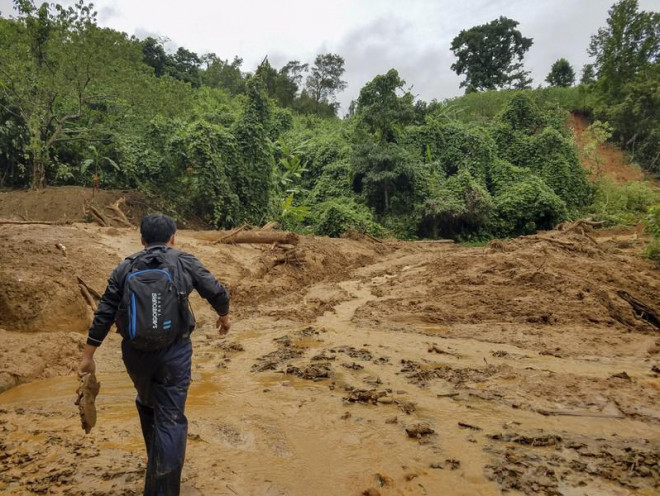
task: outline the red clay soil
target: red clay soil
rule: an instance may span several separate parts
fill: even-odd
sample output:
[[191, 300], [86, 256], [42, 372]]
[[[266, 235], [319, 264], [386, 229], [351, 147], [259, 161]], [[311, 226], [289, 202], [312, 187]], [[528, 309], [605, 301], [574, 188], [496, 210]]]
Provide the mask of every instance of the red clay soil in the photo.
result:
[[619, 148], [612, 144], [608, 143], [598, 145], [597, 153], [599, 158], [597, 164], [584, 153], [584, 149], [593, 138], [588, 130], [589, 122], [586, 117], [573, 113], [571, 122], [583, 167], [592, 173], [592, 178], [597, 179], [597, 170], [600, 169], [600, 175], [609, 177], [616, 182], [620, 184], [630, 181], [642, 181], [645, 179], [643, 170], [630, 162]]

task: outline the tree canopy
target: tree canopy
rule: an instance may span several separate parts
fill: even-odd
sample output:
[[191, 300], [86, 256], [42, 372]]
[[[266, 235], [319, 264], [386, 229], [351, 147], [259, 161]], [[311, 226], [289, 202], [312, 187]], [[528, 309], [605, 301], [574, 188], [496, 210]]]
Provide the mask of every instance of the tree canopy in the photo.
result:
[[560, 58], [553, 64], [549, 73], [545, 80], [550, 86], [565, 87], [571, 87], [575, 82], [575, 73], [569, 62], [565, 58]]
[[460, 87], [466, 88], [466, 92], [507, 88], [527, 88], [531, 83], [529, 72], [524, 70], [522, 62], [525, 54], [533, 44], [533, 40], [523, 36], [517, 28], [519, 22], [505, 17], [501, 17], [488, 23], [463, 30], [452, 40], [451, 49], [457, 60], [451, 67], [458, 75], [465, 75], [465, 79], [461, 82]]

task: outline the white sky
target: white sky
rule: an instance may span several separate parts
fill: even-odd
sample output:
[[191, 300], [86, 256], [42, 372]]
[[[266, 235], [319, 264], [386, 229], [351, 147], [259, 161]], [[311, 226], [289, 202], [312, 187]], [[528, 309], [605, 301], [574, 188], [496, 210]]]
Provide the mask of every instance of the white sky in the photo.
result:
[[[317, 53], [339, 53], [345, 60], [347, 89], [337, 97], [344, 112], [366, 82], [392, 68], [397, 69], [414, 94], [423, 100], [442, 99], [462, 94], [459, 84], [461, 80], [450, 68], [455, 59], [450, 50], [451, 40], [463, 29], [488, 22], [502, 15], [520, 21], [518, 28], [524, 36], [533, 38], [534, 43], [524, 60], [526, 68], [532, 71], [535, 86], [542, 84], [553, 62], [560, 57], [566, 58], [574, 67], [578, 76], [588, 59], [586, 52], [590, 37], [605, 23], [608, 9], [616, 0], [426, 0], [241, 0], [226, 1], [198, 0], [96, 0], [95, 5], [99, 13], [99, 23], [142, 38], [148, 35], [170, 38], [172, 47], [182, 46], [200, 54], [211, 52], [230, 60], [236, 55], [244, 59], [243, 71], [253, 71], [266, 54], [274, 67], [279, 68], [291, 59], [312, 63]], [[640, 9], [660, 11], [660, 0], [639, 0]], [[11, 13], [11, 0], [0, 0], [0, 11], [6, 16]]]

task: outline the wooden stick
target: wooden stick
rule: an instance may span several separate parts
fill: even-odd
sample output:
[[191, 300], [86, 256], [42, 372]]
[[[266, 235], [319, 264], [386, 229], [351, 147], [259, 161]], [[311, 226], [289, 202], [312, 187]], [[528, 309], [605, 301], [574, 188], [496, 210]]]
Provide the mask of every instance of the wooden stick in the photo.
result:
[[614, 414], [599, 412], [586, 412], [566, 410], [550, 410], [538, 409], [537, 412], [541, 414], [546, 416], [553, 415], [563, 416], [586, 417], [602, 418], [611, 419], [618, 419], [626, 417], [622, 414]]
[[97, 306], [96, 302], [84, 284], [79, 284], [79, 286], [82, 296], [83, 296], [87, 303], [92, 309], [95, 313]]
[[382, 244], [384, 243], [384, 241], [373, 236], [367, 233], [364, 233], [364, 236], [373, 241], [377, 243]]
[[81, 277], [77, 276], [78, 283], [86, 288], [90, 294], [92, 294], [97, 300], [101, 300], [101, 295], [84, 281]]
[[4, 220], [0, 219], [0, 225], [64, 225], [68, 222], [58, 221], [26, 221]]
[[96, 222], [100, 225], [104, 227], [108, 227], [108, 222], [104, 215], [100, 212], [93, 206], [90, 205], [89, 210], [89, 211]]

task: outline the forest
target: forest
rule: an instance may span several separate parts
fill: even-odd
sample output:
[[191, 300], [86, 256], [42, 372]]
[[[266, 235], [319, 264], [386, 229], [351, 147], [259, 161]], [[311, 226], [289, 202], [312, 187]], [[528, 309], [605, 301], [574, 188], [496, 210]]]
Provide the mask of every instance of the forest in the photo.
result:
[[181, 47], [170, 53], [161, 39], [139, 39], [98, 25], [94, 6], [83, 0], [71, 7], [15, 0], [16, 16], [0, 18], [0, 188], [38, 188], [61, 185], [98, 185], [104, 189], [137, 189], [180, 220], [193, 218], [217, 229], [275, 221], [296, 232], [338, 236], [349, 230], [408, 239], [439, 238], [474, 241], [528, 234], [586, 215], [613, 224], [647, 221], [657, 237], [660, 226], [657, 190], [645, 183], [614, 184], [585, 170], [573, 134], [567, 123], [572, 112], [588, 118], [594, 142], [614, 142], [650, 175], [660, 173], [660, 13], [641, 11], [636, 0], [621, 0], [611, 6], [606, 25], [593, 34], [587, 50], [592, 59], [576, 82], [575, 70], [563, 57], [553, 64], [544, 83], [534, 88], [523, 58], [534, 42], [519, 31], [517, 21], [503, 17], [457, 33], [450, 47], [457, 61], [450, 68], [464, 78], [465, 96], [426, 102], [415, 97], [395, 68], [376, 76], [364, 86], [343, 117], [335, 98], [346, 86], [342, 54], [321, 53], [312, 61], [293, 60], [277, 69], [266, 59], [252, 72], [244, 70], [241, 57], [226, 61], [212, 53], [198, 54]]

